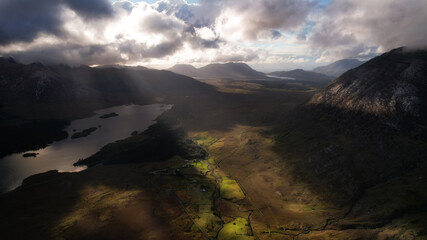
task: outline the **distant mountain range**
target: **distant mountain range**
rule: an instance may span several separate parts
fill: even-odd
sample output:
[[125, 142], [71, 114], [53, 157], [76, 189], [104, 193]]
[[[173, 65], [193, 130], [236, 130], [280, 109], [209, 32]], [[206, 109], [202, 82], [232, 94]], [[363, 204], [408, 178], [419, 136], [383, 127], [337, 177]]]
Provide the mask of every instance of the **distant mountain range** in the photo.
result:
[[294, 69], [296, 70], [286, 71], [277, 71], [270, 73], [269, 74], [269, 75], [281, 77], [290, 78], [301, 81], [307, 81], [324, 82], [328, 82], [334, 79], [332, 78], [334, 77], [328, 76], [323, 74], [310, 71], [306, 71], [301, 69]]
[[37, 63], [27, 65], [17, 62], [11, 58], [0, 58], [0, 132], [2, 132], [0, 139], [0, 157], [10, 153], [45, 147], [47, 143], [66, 137], [66, 133], [61, 130], [67, 125], [67, 121], [91, 114], [94, 110], [113, 106], [131, 103], [142, 104], [150, 104], [155, 102], [178, 103], [189, 97], [198, 96], [205, 96], [216, 92], [213, 87], [191, 78], [166, 71], [155, 70], [142, 67], [106, 67], [92, 68], [87, 66], [71, 67], [63, 65], [47, 66]]
[[333, 77], [337, 77], [349, 70], [357, 67], [363, 64], [365, 62], [354, 59], [343, 59], [341, 60], [340, 60], [325, 66], [318, 67], [312, 70], [314, 72], [323, 74], [329, 76]]
[[175, 73], [192, 77], [201, 78], [226, 78], [249, 79], [264, 78], [265, 74], [257, 71], [253, 69], [248, 65], [244, 63], [237, 63], [229, 62], [231, 63], [219, 64], [210, 64], [200, 68], [195, 68], [194, 66], [185, 64], [178, 64], [168, 69], [169, 70]]
[[[142, 67], [102, 67], [92, 68], [87, 66], [71, 67], [64, 65], [48, 66], [38, 63], [26, 65], [9, 58], [0, 58], [0, 99], [3, 105], [9, 105], [26, 104], [49, 105], [53, 111], [56, 105], [68, 104], [67, 108], [58, 107], [55, 111], [55, 116], [59, 115], [56, 110], [75, 112], [69, 107], [78, 106], [79, 112], [90, 111], [103, 107], [134, 102], [139, 103], [149, 103], [159, 99], [173, 98], [178, 95], [183, 96], [190, 95], [210, 88], [209, 86], [194, 79], [167, 71], [150, 69]], [[30, 116], [32, 111], [37, 112], [41, 109], [24, 109]]]

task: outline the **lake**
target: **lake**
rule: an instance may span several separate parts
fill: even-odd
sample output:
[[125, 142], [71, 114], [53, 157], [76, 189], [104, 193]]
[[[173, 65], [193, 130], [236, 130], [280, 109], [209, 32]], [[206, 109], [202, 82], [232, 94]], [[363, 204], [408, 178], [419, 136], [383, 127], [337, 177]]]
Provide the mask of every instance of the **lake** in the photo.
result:
[[273, 75], [265, 75], [268, 77], [281, 79], [288, 80], [297, 80], [295, 78], [289, 77], [285, 77]]
[[[24, 179], [32, 175], [52, 170], [57, 170], [61, 172], [77, 172], [85, 169], [85, 167], [74, 167], [73, 164], [81, 158], [86, 158], [97, 152], [99, 149], [109, 143], [129, 137], [133, 131], [141, 132], [147, 129], [151, 125], [155, 123], [155, 119], [164, 112], [172, 108], [172, 105], [158, 104], [150, 105], [126, 105], [97, 110], [95, 115], [87, 118], [72, 121], [66, 130], [69, 135], [67, 139], [55, 142], [43, 149], [10, 155], [0, 159], [0, 193], [12, 190], [20, 185]], [[71, 135], [93, 127], [98, 128], [88, 136], [72, 139]], [[37, 157], [22, 157], [26, 153], [38, 153]], [[111, 114], [111, 117], [105, 114], [118, 113], [117, 117]], [[101, 115], [108, 118], [100, 118]]]

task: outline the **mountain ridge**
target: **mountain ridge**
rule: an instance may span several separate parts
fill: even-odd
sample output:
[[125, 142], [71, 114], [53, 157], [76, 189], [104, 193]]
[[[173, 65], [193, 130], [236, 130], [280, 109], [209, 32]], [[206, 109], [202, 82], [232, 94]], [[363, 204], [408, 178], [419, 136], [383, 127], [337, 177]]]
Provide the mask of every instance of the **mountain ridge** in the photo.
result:
[[337, 77], [349, 70], [359, 66], [364, 63], [364, 61], [360, 61], [357, 59], [342, 59], [327, 65], [314, 68], [312, 71], [315, 72], [327, 75], [333, 77]]
[[389, 115], [403, 120], [408, 117], [414, 120], [417, 119], [426, 122], [427, 104], [427, 89], [426, 85], [427, 73], [427, 50], [417, 50], [409, 51], [404, 48], [398, 48], [374, 58], [358, 67], [348, 71], [332, 82], [325, 88], [315, 95], [308, 101], [307, 105], [322, 105], [347, 111], [371, 114], [376, 116]]
[[0, 131], [3, 133], [0, 138], [0, 157], [11, 153], [29, 150], [36, 150], [55, 140], [67, 137], [67, 133], [62, 130], [72, 120], [91, 115], [95, 110], [113, 106], [132, 103], [141, 104], [181, 102], [187, 97], [215, 94], [214, 88], [191, 78], [168, 71], [142, 68], [97, 68], [85, 66], [71, 67], [63, 65], [47, 66], [40, 63], [35, 63], [26, 65], [17, 62], [10, 58], [0, 58]]
[[307, 71], [302, 69], [293, 69], [295, 70], [285, 71], [277, 71], [269, 73], [269, 75], [277, 76], [282, 77], [294, 78], [295, 80], [306, 81], [311, 81], [328, 82], [332, 80], [334, 78], [324, 74], [311, 71]]
[[169, 70], [176, 73], [192, 77], [203, 78], [261, 78], [265, 77], [265, 74], [261, 72], [255, 70], [245, 63], [227, 62], [229, 63], [213, 63], [199, 68], [195, 68], [194, 66], [186, 64], [178, 64], [168, 69]]

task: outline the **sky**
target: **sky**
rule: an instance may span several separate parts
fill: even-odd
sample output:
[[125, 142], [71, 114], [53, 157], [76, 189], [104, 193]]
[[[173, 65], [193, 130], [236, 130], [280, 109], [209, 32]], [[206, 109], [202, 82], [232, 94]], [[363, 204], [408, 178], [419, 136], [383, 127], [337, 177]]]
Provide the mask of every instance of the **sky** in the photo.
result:
[[418, 48], [427, 46], [427, 0], [221, 0], [122, 0], [118, 1], [106, 0], [0, 0], [0, 56], [10, 56], [23, 63], [40, 62], [46, 64], [67, 64], [72, 66], [87, 65], [91, 66], [116, 64], [125, 65], [141, 65], [154, 68], [164, 69], [177, 64], [191, 64], [198, 67], [211, 63], [236, 62], [244, 62], [261, 71], [288, 70], [298, 68], [309, 70], [317, 66], [323, 65], [345, 58], [354, 58], [365, 60], [397, 47], [404, 46]]

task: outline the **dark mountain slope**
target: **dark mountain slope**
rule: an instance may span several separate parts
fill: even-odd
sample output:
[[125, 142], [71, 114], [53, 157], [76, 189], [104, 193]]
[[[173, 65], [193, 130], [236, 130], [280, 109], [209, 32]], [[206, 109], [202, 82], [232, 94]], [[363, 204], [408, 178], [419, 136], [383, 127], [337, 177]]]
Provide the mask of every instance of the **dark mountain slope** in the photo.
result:
[[195, 68], [190, 65], [176, 65], [168, 70], [181, 74], [193, 77], [206, 78], [240, 78], [247, 79], [260, 78], [265, 77], [264, 73], [256, 71], [248, 65], [244, 63], [235, 63], [229, 62], [231, 63], [219, 64], [210, 64], [206, 66], [199, 68]]
[[328, 65], [315, 68], [311, 71], [327, 75], [333, 77], [337, 77], [349, 70], [357, 67], [365, 63], [356, 59], [342, 59]]
[[335, 229], [358, 228], [374, 228], [385, 225], [405, 215], [416, 212], [420, 214], [417, 218], [425, 219], [427, 196], [423, 189], [426, 184], [427, 168], [426, 98], [427, 94], [427, 50], [411, 51], [399, 48], [375, 58], [355, 69], [348, 71], [311, 98], [307, 103], [299, 108], [288, 120], [287, 124], [278, 138], [277, 150], [286, 156], [287, 164], [291, 166], [300, 180], [311, 184], [315, 192], [342, 207], [348, 208], [348, 214], [329, 223]]
[[310, 71], [306, 71], [301, 69], [294, 69], [296, 70], [286, 71], [278, 71], [270, 73], [269, 75], [284, 77], [294, 78], [295, 80], [302, 81], [308, 81], [313, 82], [326, 83], [332, 80], [334, 78], [323, 74]]
[[[66, 106], [79, 108], [80, 112], [90, 112], [97, 108], [133, 102], [144, 104], [154, 102], [161, 98], [166, 101], [189, 95], [200, 94], [205, 91], [214, 91], [207, 85], [190, 78], [167, 71], [154, 70], [143, 68], [92, 68], [85, 66], [74, 68], [61, 65], [49, 67], [38, 64], [22, 65], [10, 59], [0, 59], [0, 99], [3, 104], [4, 110], [34, 118], [45, 118], [51, 116], [59, 117], [58, 111], [63, 112], [64, 116], [73, 118], [77, 115], [74, 109], [62, 108]], [[43, 107], [49, 107], [52, 111], [48, 111]], [[32, 108], [28, 108], [27, 104], [31, 104]]]
[[2, 134], [0, 140], [0, 157], [9, 153], [41, 148], [53, 141], [68, 136], [62, 130], [69, 120], [90, 115], [94, 110], [111, 106], [130, 103], [147, 104], [157, 102], [178, 103], [187, 97], [209, 95], [216, 92], [212, 87], [185, 76], [175, 74], [168, 71], [161, 71], [142, 68], [92, 68], [85, 66], [74, 68], [62, 65], [49, 67], [41, 64], [24, 65], [16, 62], [12, 59], [0, 58], [0, 130]]
[[393, 119], [388, 119], [390, 124], [397, 124], [396, 119], [405, 120], [410, 119], [425, 123], [427, 111], [427, 51], [407, 51], [403, 48], [399, 48], [375, 58], [361, 66], [345, 73], [312, 98], [308, 103], [310, 105], [322, 105], [326, 107], [335, 108], [348, 112], [374, 115], [380, 117], [393, 117]]

